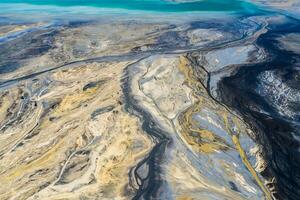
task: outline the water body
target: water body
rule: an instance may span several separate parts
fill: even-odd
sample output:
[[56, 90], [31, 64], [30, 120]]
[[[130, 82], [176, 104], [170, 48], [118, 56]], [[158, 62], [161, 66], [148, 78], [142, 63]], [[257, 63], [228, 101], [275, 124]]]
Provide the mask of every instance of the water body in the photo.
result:
[[18, 4], [18, 3], [34, 5], [49, 5], [70, 7], [71, 6], [86, 6], [104, 8], [113, 8], [132, 10], [154, 11], [163, 12], [179, 12], [202, 11], [244, 11], [250, 9], [254, 9], [254, 5], [244, 1], [234, 0], [225, 0], [227, 1], [219, 0], [213, 0], [191, 1], [184, 1], [144, 0], [126, 0], [128, 1], [120, 0], [95, 0], [91, 1], [79, 0], [75, 0], [71, 1], [67, 0], [41, 0], [43, 1], [35, 0], [2, 0], [0, 4]]

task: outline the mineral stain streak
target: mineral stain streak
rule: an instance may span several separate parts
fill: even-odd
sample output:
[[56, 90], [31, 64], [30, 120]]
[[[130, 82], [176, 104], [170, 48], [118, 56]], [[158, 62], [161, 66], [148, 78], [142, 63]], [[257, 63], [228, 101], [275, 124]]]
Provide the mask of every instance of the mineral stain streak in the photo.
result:
[[[220, 83], [220, 95], [224, 102], [239, 112], [257, 133], [257, 141], [262, 144], [263, 151], [268, 162], [262, 174], [267, 177], [274, 176], [270, 183], [275, 191], [275, 196], [280, 199], [295, 199], [299, 198], [299, 160], [299, 156], [296, 152], [299, 147], [298, 134], [299, 136], [299, 118], [296, 113], [299, 113], [299, 99], [299, 83], [297, 77], [299, 73], [297, 69], [299, 60], [299, 52], [296, 45], [289, 49], [291, 42], [298, 44], [296, 39], [287, 40], [284, 38], [289, 38], [290, 34], [299, 35], [299, 22], [294, 19], [289, 19], [289, 23], [285, 24], [274, 25], [270, 31], [260, 37], [256, 43], [267, 50], [271, 58], [266, 61], [258, 64], [240, 68], [234, 76], [223, 79]], [[231, 91], [235, 91], [231, 96], [226, 93]]]
[[[148, 133], [154, 143], [154, 146], [147, 156], [142, 160], [133, 168], [129, 171], [130, 181], [130, 185], [137, 190], [135, 195], [133, 199], [150, 198], [159, 198], [160, 195], [158, 191], [163, 181], [160, 176], [161, 173], [160, 164], [165, 151], [165, 149], [169, 141], [168, 134], [163, 132], [163, 130], [156, 126], [155, 122], [150, 114], [145, 111], [137, 104], [136, 100], [132, 97], [131, 80], [132, 82], [131, 75], [130, 76], [126, 70], [125, 74], [125, 78], [123, 80], [123, 85], [122, 85], [124, 97], [126, 103], [125, 108], [129, 113], [137, 115], [142, 122], [142, 129]], [[142, 173], [140, 175], [139, 170], [141, 169]], [[127, 69], [131, 67], [133, 65], [129, 65]], [[146, 174], [144, 170], [143, 168], [146, 168]], [[132, 64], [135, 65], [139, 62]]]

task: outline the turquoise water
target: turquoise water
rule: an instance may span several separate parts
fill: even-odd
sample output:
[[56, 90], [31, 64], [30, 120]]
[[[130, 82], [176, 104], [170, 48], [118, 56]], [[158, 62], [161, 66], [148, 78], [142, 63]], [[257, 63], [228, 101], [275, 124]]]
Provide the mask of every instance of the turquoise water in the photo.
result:
[[254, 5], [243, 1], [235, 0], [209, 0], [189, 1], [185, 1], [179, 2], [164, 0], [0, 0], [0, 4], [16, 4], [20, 3], [34, 5], [47, 5], [68, 7], [69, 6], [86, 6], [104, 8], [114, 9], [115, 8], [119, 9], [136, 10], [146, 11], [169, 12], [177, 12], [200, 11], [240, 12], [247, 10], [248, 11], [256, 8]]

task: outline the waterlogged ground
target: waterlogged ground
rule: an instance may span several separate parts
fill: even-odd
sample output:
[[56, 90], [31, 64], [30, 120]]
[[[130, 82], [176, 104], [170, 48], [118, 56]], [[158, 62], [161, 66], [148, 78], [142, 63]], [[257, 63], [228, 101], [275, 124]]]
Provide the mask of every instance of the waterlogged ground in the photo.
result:
[[300, 155], [299, 151], [300, 137], [300, 78], [300, 25], [297, 12], [298, 4], [292, 1], [281, 4], [275, 1], [233, 1], [227, 2], [214, 0], [186, 1], [133, 0], [129, 1], [18, 1], [0, 2], [0, 52], [0, 200], [39, 199], [68, 199], [72, 200], [95, 199], [162, 199], [195, 200], [210, 199], [285, 199], [298, 200], [300, 195]]

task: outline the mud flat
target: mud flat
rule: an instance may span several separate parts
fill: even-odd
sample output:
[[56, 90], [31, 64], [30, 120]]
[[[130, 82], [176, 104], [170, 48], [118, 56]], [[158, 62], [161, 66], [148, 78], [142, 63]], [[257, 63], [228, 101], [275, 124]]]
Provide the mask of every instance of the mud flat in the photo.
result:
[[[299, 54], [299, 25], [297, 20], [282, 16], [240, 15], [225, 18], [164, 21], [116, 19], [88, 20], [81, 21], [66, 19], [62, 21], [28, 22], [9, 23], [4, 18], [0, 29], [0, 200], [14, 199], [165, 199], [297, 199], [299, 184], [298, 178], [299, 164], [298, 160], [299, 104], [298, 70]], [[286, 56], [289, 60], [278, 57], [280, 53]], [[272, 24], [275, 20], [281, 18], [280, 23]], [[289, 66], [287, 70], [281, 70], [283, 65]]]

